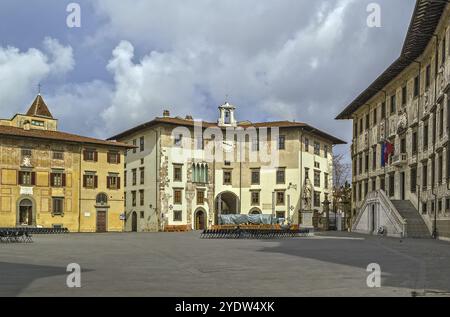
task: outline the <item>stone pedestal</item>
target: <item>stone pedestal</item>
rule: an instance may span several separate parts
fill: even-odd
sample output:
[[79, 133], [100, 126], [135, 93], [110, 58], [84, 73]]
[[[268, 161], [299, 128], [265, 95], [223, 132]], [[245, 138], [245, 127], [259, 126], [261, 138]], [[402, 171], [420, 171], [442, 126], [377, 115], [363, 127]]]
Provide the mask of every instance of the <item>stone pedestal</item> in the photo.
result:
[[314, 212], [312, 211], [302, 211], [302, 222], [301, 227], [307, 229], [312, 229], [314, 228], [313, 223], [313, 216]]

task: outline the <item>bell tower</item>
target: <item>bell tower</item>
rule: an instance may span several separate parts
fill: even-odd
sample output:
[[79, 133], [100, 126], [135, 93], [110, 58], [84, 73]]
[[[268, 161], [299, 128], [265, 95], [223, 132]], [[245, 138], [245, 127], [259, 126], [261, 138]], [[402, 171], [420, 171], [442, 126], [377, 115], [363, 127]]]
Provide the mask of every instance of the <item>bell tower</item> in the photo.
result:
[[219, 109], [219, 116], [218, 125], [222, 127], [235, 127], [237, 126], [237, 122], [235, 116], [235, 106], [232, 105], [227, 102], [226, 103], [220, 106]]

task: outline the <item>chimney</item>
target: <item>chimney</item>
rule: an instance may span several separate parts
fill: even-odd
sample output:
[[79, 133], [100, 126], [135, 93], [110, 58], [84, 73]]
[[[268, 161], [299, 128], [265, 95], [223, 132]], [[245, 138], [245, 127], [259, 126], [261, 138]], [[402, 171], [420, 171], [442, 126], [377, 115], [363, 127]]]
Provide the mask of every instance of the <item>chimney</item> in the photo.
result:
[[170, 111], [168, 110], [164, 110], [163, 113], [163, 117], [170, 117]]
[[190, 115], [186, 115], [185, 119], [188, 120], [192, 121], [193, 119], [194, 118]]

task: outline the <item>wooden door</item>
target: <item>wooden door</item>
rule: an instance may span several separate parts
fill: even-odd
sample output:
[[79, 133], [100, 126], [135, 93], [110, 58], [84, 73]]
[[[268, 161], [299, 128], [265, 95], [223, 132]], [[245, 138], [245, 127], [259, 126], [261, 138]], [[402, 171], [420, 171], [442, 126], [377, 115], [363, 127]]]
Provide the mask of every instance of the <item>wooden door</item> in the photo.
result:
[[98, 210], [97, 213], [97, 232], [106, 232], [107, 230], [107, 212], [104, 210]]
[[134, 212], [132, 214], [132, 232], [137, 232], [137, 214], [138, 213]]
[[205, 219], [204, 212], [202, 211], [198, 211], [196, 215], [196, 230], [204, 230], [205, 228]]

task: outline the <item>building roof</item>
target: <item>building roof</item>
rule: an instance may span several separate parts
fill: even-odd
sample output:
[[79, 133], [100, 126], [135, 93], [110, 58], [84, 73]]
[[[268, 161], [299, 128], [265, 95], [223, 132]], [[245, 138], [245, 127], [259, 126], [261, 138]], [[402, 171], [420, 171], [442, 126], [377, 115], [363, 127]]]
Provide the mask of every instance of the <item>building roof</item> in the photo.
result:
[[[269, 128], [273, 127], [284, 128], [301, 128], [304, 130], [318, 135], [333, 142], [333, 144], [346, 144], [346, 142], [331, 135], [315, 128], [305, 123], [298, 122], [282, 121], [252, 123], [247, 121], [246, 122], [238, 123], [238, 127], [246, 128], [250, 127], [261, 128]], [[143, 129], [152, 127], [158, 124], [164, 124], [193, 127], [196, 121], [175, 117], [158, 117], [153, 120], [142, 124], [109, 138], [109, 140], [120, 140]], [[214, 127], [219, 128], [217, 123], [201, 121], [203, 129], [204, 128]]]
[[41, 95], [39, 94], [38, 94], [29, 109], [26, 114], [28, 116], [33, 116], [49, 118], [53, 119], [53, 117], [48, 108]]
[[0, 125], [0, 136], [20, 137], [29, 138], [49, 140], [52, 141], [69, 142], [85, 144], [109, 146], [127, 148], [133, 148], [135, 147], [127, 144], [113, 141], [108, 141], [87, 137], [67, 133], [58, 131], [42, 130], [35, 129], [25, 130], [26, 129], [10, 126], [6, 126]]
[[424, 52], [428, 44], [432, 38], [441, 18], [445, 8], [448, 3], [444, 1], [428, 0], [417, 0], [415, 8], [402, 50], [399, 58], [392, 64], [365, 90], [337, 116], [336, 120], [350, 119], [352, 114], [359, 108], [364, 105], [402, 72]]

